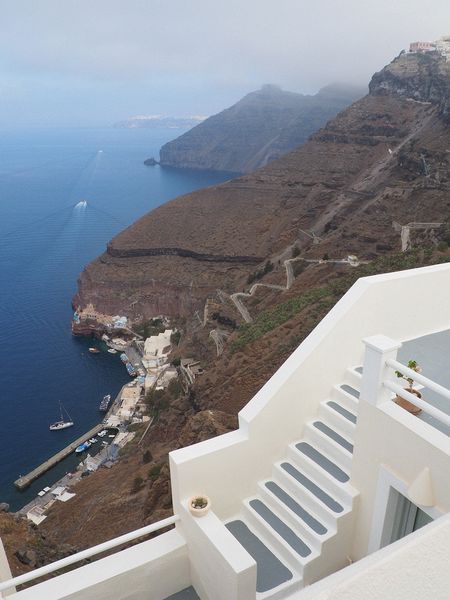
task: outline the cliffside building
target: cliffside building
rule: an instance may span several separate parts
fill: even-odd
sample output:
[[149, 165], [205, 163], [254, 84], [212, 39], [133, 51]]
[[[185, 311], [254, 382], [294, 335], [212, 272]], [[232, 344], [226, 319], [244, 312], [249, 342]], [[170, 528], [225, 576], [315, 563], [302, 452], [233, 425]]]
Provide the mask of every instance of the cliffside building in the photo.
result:
[[450, 36], [445, 36], [436, 41], [436, 50], [448, 60], [450, 59]]
[[437, 51], [448, 60], [450, 57], [450, 36], [442, 36], [439, 40], [432, 42], [425, 42], [421, 41], [415, 42], [410, 43], [409, 53], [424, 53]]
[[[8, 592], [18, 600], [281, 600], [370, 600], [374, 598], [448, 600], [450, 585], [448, 559], [450, 552], [450, 432], [450, 263], [429, 267], [359, 279], [240, 413], [238, 430], [170, 453], [173, 513], [171, 517], [11, 580], [6, 559], [0, 548], [0, 595]], [[14, 587], [137, 539], [169, 526], [175, 526], [163, 534], [15, 593]], [[191, 514], [191, 498], [200, 495], [210, 498], [209, 510], [201, 517]], [[420, 387], [422, 398], [405, 389], [397, 371]], [[397, 395], [423, 411], [417, 417], [395, 402]], [[412, 358], [422, 365], [421, 375], [406, 366]]]
[[423, 53], [427, 52], [434, 51], [436, 50], [436, 46], [434, 42], [414, 42], [410, 44], [410, 49], [408, 50], [412, 53]]

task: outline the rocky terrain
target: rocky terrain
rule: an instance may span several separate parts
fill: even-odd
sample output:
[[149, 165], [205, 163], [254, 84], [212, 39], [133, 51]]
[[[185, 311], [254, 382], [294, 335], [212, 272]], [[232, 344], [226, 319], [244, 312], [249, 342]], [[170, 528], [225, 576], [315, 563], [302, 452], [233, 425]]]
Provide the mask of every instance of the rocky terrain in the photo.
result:
[[250, 172], [269, 163], [304, 143], [311, 134], [316, 131], [343, 109], [366, 93], [365, 89], [343, 85], [331, 85], [322, 89], [315, 95], [306, 95], [285, 91], [276, 86], [267, 85], [258, 90], [247, 95], [233, 106], [211, 117], [176, 139], [165, 144], [160, 150], [160, 165], [181, 168], [213, 170], [241, 173]]
[[[49, 540], [81, 548], [163, 517], [170, 513], [170, 489], [167, 451], [231, 430], [237, 426], [236, 414], [322, 318], [358, 277], [450, 260], [449, 197], [450, 166], [449, 162], [450, 134], [448, 120], [450, 65], [435, 55], [401, 55], [372, 78], [369, 94], [341, 113], [300, 148], [252, 174], [174, 200], [148, 214], [113, 239], [104, 254], [87, 266], [80, 279], [74, 306], [107, 314], [125, 314], [136, 323], [165, 313], [182, 332], [181, 340], [172, 357], [196, 356], [206, 372], [198, 377], [187, 395], [179, 391], [147, 399], [155, 422], [141, 442], [141, 431], [125, 449], [117, 466], [89, 476], [78, 485], [76, 498], [67, 503], [57, 503], [39, 530]], [[366, 262], [356, 268], [329, 260], [355, 254]], [[239, 297], [250, 318], [246, 324], [232, 294], [244, 291], [253, 293]], [[405, 226], [409, 225], [411, 251], [401, 253]], [[214, 342], [211, 331], [224, 342], [222, 348]], [[414, 230], [413, 223], [435, 223]]]
[[[341, 113], [300, 148], [254, 173], [176, 199], [154, 210], [123, 231], [110, 242], [105, 253], [85, 268], [80, 278], [74, 305], [83, 309], [91, 304], [100, 312], [108, 314], [125, 314], [133, 320], [147, 319], [159, 314], [188, 317], [198, 310], [203, 311], [206, 298], [216, 298], [219, 289], [226, 295], [243, 289], [249, 276], [260, 270], [268, 259], [277, 265], [296, 246], [304, 257], [319, 258], [326, 254], [339, 259], [353, 253], [366, 260], [401, 248], [401, 226], [411, 222], [446, 221], [449, 172], [447, 119], [449, 64], [436, 56], [403, 54], [372, 79], [369, 94]], [[418, 85], [428, 77], [436, 83]]]

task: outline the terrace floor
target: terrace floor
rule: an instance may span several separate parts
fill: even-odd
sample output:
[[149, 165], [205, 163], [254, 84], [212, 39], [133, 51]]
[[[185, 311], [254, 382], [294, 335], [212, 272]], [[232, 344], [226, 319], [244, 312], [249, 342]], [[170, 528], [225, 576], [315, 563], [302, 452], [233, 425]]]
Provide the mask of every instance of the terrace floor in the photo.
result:
[[[441, 332], [431, 334], [418, 338], [404, 342], [402, 347], [398, 353], [398, 359], [402, 364], [407, 364], [409, 360], [416, 360], [421, 367], [423, 375], [445, 387], [450, 389], [450, 330], [446, 330]], [[431, 390], [426, 389], [421, 391], [423, 400], [428, 402], [445, 413], [450, 415], [450, 402], [446, 399], [440, 396]], [[417, 417], [428, 423], [437, 429], [450, 436], [450, 428], [429, 415], [423, 412]]]

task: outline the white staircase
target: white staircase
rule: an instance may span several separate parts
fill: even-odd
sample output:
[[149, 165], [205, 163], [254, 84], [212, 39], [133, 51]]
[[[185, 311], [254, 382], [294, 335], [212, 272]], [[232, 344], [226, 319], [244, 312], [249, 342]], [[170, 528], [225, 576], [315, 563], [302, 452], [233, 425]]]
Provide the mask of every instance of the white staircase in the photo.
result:
[[305, 425], [302, 438], [287, 447], [285, 458], [274, 464], [271, 477], [258, 483], [258, 490], [254, 496], [243, 501], [240, 512], [227, 522], [226, 526], [257, 562], [257, 598], [275, 600], [285, 598], [309, 584], [347, 565], [353, 534], [354, 509], [359, 493], [349, 482], [352, 459], [354, 433], [356, 425], [361, 374], [353, 368], [347, 371], [345, 382], [334, 387], [329, 398], [321, 402], [317, 416]]

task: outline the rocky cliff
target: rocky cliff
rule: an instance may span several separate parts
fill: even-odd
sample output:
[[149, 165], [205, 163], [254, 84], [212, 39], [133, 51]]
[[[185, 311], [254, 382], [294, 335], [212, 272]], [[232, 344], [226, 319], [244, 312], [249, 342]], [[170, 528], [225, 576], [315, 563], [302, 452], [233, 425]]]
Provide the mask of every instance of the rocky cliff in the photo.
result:
[[216, 170], [240, 173], [249, 172], [265, 165], [305, 142], [310, 135], [321, 127], [339, 112], [365, 93], [364, 89], [349, 86], [335, 85], [327, 86], [313, 96], [304, 95], [281, 90], [277, 86], [267, 85], [258, 90], [249, 94], [231, 107], [209, 118], [183, 135], [163, 146], [160, 152], [160, 165], [180, 168]]
[[136, 320], [161, 314], [188, 316], [203, 308], [206, 298], [216, 296], [219, 289], [226, 295], [241, 290], [269, 259], [275, 267], [270, 276], [280, 283], [285, 277], [282, 260], [288, 257], [294, 245], [306, 257], [313, 258], [327, 255], [340, 258], [352, 253], [368, 260], [381, 253], [400, 249], [400, 226], [412, 222], [446, 221], [449, 174], [448, 148], [450, 144], [447, 116], [450, 65], [438, 57], [404, 54], [373, 77], [369, 94], [341, 113], [300, 148], [254, 173], [176, 199], [146, 215], [113, 239], [103, 255], [86, 267], [80, 278], [74, 305], [83, 308], [91, 304], [101, 313], [124, 314]]

